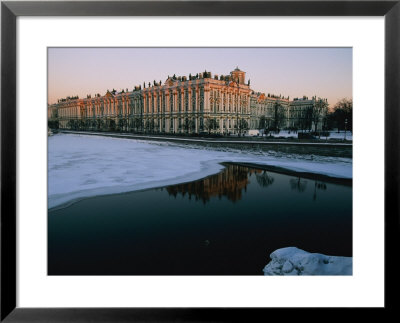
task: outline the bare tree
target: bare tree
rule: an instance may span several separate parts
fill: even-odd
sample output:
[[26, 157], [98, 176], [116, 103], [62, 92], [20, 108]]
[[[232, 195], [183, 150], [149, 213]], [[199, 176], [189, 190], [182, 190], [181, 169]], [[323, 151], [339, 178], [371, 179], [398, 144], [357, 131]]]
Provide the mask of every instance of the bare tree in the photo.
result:
[[353, 103], [351, 99], [348, 99], [344, 98], [335, 104], [333, 114], [332, 112], [331, 117], [337, 128], [342, 130], [346, 129], [351, 131], [352, 129], [352, 113]]
[[195, 127], [195, 124], [193, 120], [191, 119], [186, 118], [184, 122], [184, 129], [187, 133], [193, 131]]
[[244, 119], [239, 119], [238, 125], [239, 133], [241, 133], [241, 131], [249, 129], [248, 128], [248, 122]]
[[259, 130], [264, 129], [263, 134], [267, 135], [270, 129], [270, 122], [271, 120], [265, 116], [261, 116], [259, 120], [259, 126], [258, 128]]
[[282, 127], [285, 117], [284, 113], [284, 109], [280, 102], [278, 100], [274, 105], [274, 109], [273, 122], [274, 130], [277, 131]]
[[204, 122], [204, 126], [207, 130], [210, 135], [211, 131], [217, 129], [217, 121], [214, 119], [206, 119], [205, 124]]
[[325, 115], [327, 111], [328, 105], [327, 101], [324, 99], [318, 99], [315, 104], [313, 108], [312, 115], [312, 119], [314, 126], [314, 131], [317, 132], [317, 128], [319, 123], [324, 115]]

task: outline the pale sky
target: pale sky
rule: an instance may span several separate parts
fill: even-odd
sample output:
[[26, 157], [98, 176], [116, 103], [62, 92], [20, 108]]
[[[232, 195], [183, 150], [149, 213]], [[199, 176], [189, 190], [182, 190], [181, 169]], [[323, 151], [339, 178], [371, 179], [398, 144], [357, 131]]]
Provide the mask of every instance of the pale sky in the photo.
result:
[[242, 70], [246, 72], [246, 81], [250, 79], [252, 89], [256, 91], [286, 96], [291, 99], [305, 95], [309, 97], [316, 96], [326, 98], [331, 106], [343, 98], [352, 99], [352, 48], [237, 48], [201, 48], [48, 48], [48, 100], [50, 104], [56, 103], [57, 99], [77, 95], [81, 98], [86, 98], [87, 94], [99, 93], [103, 96], [108, 89], [120, 91], [127, 88], [131, 90], [136, 85], [156, 81], [165, 81], [168, 75], [184, 76], [194, 75], [205, 70], [211, 71], [213, 75], [227, 75], [238, 66]]

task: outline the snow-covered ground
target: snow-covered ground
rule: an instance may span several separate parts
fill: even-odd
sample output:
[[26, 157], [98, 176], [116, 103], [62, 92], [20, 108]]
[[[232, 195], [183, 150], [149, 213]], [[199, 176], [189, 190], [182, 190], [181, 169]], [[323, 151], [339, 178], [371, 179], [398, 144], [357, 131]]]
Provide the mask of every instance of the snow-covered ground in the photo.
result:
[[[329, 135], [330, 134], [327, 138], [329, 140], [330, 139], [344, 140], [345, 139], [351, 141], [352, 141], [352, 132], [348, 131], [344, 132], [345, 131], [340, 131], [339, 133], [336, 131], [329, 131]], [[270, 136], [278, 138], [278, 137], [289, 138], [291, 137], [296, 138], [298, 137], [298, 133], [291, 131], [283, 130], [278, 133], [269, 133], [268, 136]], [[325, 140], [326, 138], [327, 137], [322, 136], [321, 138]], [[251, 137], [253, 135], [247, 135]]]
[[[344, 139], [352, 141], [353, 140], [352, 133], [353, 132], [347, 131], [339, 131], [341, 132], [334, 131], [330, 131], [330, 135], [329, 135], [328, 139], [338, 139], [342, 140]], [[324, 136], [323, 138], [325, 138]]]
[[264, 275], [352, 275], [352, 257], [347, 257], [329, 256], [317, 253], [309, 253], [295, 247], [289, 247], [285, 248], [282, 248], [275, 251], [270, 255], [271, 261], [264, 267]]
[[48, 137], [48, 207], [50, 208], [85, 197], [126, 192], [191, 181], [219, 172], [224, 167], [218, 163], [225, 162], [245, 162], [278, 166], [297, 171], [323, 174], [335, 177], [352, 178], [352, 158], [296, 155], [270, 151], [261, 151], [257, 152], [248, 150], [213, 148], [183, 145], [167, 142], [153, 142], [142, 140], [125, 139], [86, 135], [58, 134]]

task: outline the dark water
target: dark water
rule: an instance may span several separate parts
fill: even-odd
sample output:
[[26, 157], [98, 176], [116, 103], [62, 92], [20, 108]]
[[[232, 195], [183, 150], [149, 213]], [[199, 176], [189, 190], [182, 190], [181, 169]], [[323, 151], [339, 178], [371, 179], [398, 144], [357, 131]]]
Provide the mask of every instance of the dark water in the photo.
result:
[[339, 256], [352, 256], [352, 187], [314, 180], [295, 177], [237, 165], [228, 165], [221, 173], [197, 181], [162, 188], [124, 194], [96, 197], [83, 200], [63, 209], [48, 212], [48, 275], [263, 275], [262, 269], [270, 261], [269, 254], [278, 248], [293, 246], [309, 251]]

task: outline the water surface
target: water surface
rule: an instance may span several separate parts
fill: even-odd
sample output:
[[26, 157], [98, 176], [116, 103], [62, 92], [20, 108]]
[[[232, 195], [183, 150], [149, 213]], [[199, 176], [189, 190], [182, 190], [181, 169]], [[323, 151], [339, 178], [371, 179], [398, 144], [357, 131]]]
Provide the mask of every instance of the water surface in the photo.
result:
[[48, 218], [48, 275], [263, 275], [262, 269], [269, 261], [269, 254], [279, 248], [294, 246], [308, 251], [340, 256], [352, 256], [352, 186], [287, 175], [252, 167], [228, 164], [225, 169], [218, 174], [196, 181], [160, 188], [122, 194], [93, 197], [75, 203], [68, 207], [49, 211]]

